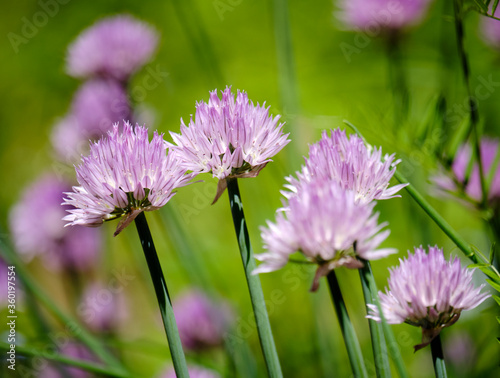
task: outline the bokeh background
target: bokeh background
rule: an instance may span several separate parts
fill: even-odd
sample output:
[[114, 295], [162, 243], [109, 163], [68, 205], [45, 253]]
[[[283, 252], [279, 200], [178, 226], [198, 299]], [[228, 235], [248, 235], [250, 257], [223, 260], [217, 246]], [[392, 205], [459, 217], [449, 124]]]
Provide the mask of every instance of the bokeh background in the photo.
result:
[[[400, 56], [410, 95], [408, 120], [395, 125], [393, 91], [386, 45], [381, 35], [369, 36], [346, 30], [335, 16], [337, 4], [331, 1], [155, 1], [57, 2], [58, 8], [25, 42], [14, 48], [7, 33], [23, 34], [23, 25], [41, 11], [43, 0], [3, 3], [1, 15], [0, 86], [0, 224], [3, 235], [9, 237], [8, 213], [26, 187], [45, 171], [71, 175], [72, 167], [56, 162], [49, 136], [56, 121], [66, 113], [80, 82], [64, 73], [65, 50], [80, 31], [104, 16], [127, 13], [153, 25], [162, 36], [154, 59], [131, 79], [132, 99], [148, 127], [164, 132], [178, 131], [181, 117], [188, 121], [197, 101], [208, 100], [209, 91], [231, 85], [233, 89], [245, 90], [254, 102], [267, 102], [272, 114], [280, 114], [292, 141], [255, 179], [241, 179], [240, 186], [255, 253], [263, 251], [259, 230], [281, 205], [280, 192], [287, 176], [299, 169], [309, 145], [319, 139], [322, 130], [341, 127], [345, 118], [357, 126], [370, 143], [403, 160], [399, 168], [465, 239], [487, 254], [492, 240], [479, 214], [455, 200], [430, 197], [429, 177], [437, 170], [436, 152], [459, 130], [464, 118], [466, 95], [457, 52], [451, 3], [444, 0], [434, 1], [424, 21], [406, 32], [401, 44]], [[195, 286], [229, 303], [234, 315], [233, 328], [229, 333], [231, 358], [223, 348], [187, 356], [189, 360], [231, 376], [262, 377], [265, 373], [226, 195], [211, 206], [217, 182], [208, 174], [201, 182], [182, 189], [164, 209], [148, 215], [173, 300]], [[349, 377], [351, 373], [334, 310], [324, 281], [317, 293], [309, 293], [314, 268], [290, 264], [281, 271], [261, 275], [274, 334], [285, 377]], [[126, 304], [115, 309], [117, 318], [127, 313], [112, 336], [99, 335], [120, 357], [135, 376], [157, 376], [171, 364], [152, 286], [134, 227], [130, 227], [113, 239], [115, 223], [102, 226], [105, 243], [101, 264], [82, 280], [109, 282], [117, 268], [132, 277], [123, 288]], [[498, 310], [490, 299], [441, 334], [452, 377], [493, 377], [499, 375]], [[385, 287], [389, 269], [414, 246], [435, 244], [444, 247], [445, 254], [462, 254], [403, 190], [402, 198], [381, 202], [376, 206], [382, 221], [388, 221], [391, 235], [383, 245], [397, 248], [401, 253], [372, 264], [379, 288]], [[483, 42], [477, 25], [481, 16], [471, 11], [466, 18], [466, 48], [470, 57], [472, 87], [478, 87], [482, 78], [500, 83], [500, 54]], [[339, 269], [338, 276], [368, 364], [372, 365], [368, 330], [358, 272]], [[71, 280], [66, 272], [53, 272], [37, 257], [26, 266], [40, 285], [61, 306], [77, 317], [77, 304], [67, 289]], [[431, 377], [433, 373], [429, 347], [413, 354], [413, 345], [420, 343], [420, 329], [406, 325], [392, 327], [412, 377]], [[500, 132], [500, 94], [498, 83], [478, 104], [485, 133], [496, 137]], [[26, 344], [41, 345], [26, 297], [19, 310], [18, 334]], [[444, 98], [450, 117], [442, 124], [443, 134], [432, 134], [438, 97]], [[161, 73], [154, 89], [140, 90], [151, 70]], [[60, 326], [42, 307], [41, 314], [56, 331]], [[485, 279], [476, 272], [478, 285]], [[356, 50], [346, 55], [346, 45]]]

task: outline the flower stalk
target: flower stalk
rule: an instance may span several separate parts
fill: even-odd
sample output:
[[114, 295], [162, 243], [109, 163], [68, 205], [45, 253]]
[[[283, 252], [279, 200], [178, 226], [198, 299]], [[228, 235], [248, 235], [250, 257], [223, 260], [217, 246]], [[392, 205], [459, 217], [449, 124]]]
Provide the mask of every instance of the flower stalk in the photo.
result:
[[189, 378], [189, 374], [183, 349], [176, 323], [172, 305], [163, 273], [144, 212], [140, 212], [135, 219], [135, 223], [139, 236], [153, 283], [155, 290], [162, 318], [168, 341], [176, 375], [180, 378]]
[[361, 350], [355, 331], [348, 314], [346, 307], [338, 282], [335, 272], [332, 269], [327, 276], [328, 281], [333, 304], [335, 309], [343, 337], [353, 373], [355, 377], [368, 377]]
[[437, 335], [431, 342], [431, 350], [433, 362], [434, 369], [436, 378], [446, 378], [447, 376], [446, 368], [444, 358], [441, 341], [440, 335]]
[[268, 373], [271, 378], [282, 377], [281, 368], [272, 332], [259, 276], [251, 273], [256, 269], [256, 265], [244, 216], [243, 207], [238, 185], [237, 178], [227, 179], [227, 187], [231, 211], [237, 238], [246, 278], [258, 332], [262, 350], [267, 367]]
[[[376, 372], [378, 378], [385, 377], [391, 377], [386, 340], [385, 340], [383, 328], [382, 324], [377, 322], [372, 319], [368, 319], [372, 343], [372, 347]], [[359, 269], [359, 273], [365, 302], [365, 304], [373, 303], [375, 295], [377, 297], [377, 290], [373, 291], [372, 282], [372, 273], [367, 261], [363, 261], [363, 267]]]
[[[402, 378], [407, 378], [408, 374], [407, 370], [393, 333], [382, 312], [378, 295], [378, 290], [373, 275], [370, 262], [367, 260], [363, 260], [364, 266], [359, 271], [366, 304], [373, 303], [379, 310], [381, 321], [380, 323], [376, 322], [371, 319], [369, 321], [370, 329], [373, 345], [375, 364], [378, 375], [379, 369], [378, 364], [383, 363], [384, 370], [380, 369], [380, 376], [384, 376], [386, 370], [390, 377], [390, 368], [386, 357], [388, 348], [390, 356], [394, 363], [399, 376]], [[372, 330], [374, 326], [380, 327], [374, 332], [380, 336], [374, 336]], [[367, 302], [370, 297], [372, 302]], [[381, 335], [380, 326], [383, 331]], [[378, 342], [380, 346], [375, 345]]]

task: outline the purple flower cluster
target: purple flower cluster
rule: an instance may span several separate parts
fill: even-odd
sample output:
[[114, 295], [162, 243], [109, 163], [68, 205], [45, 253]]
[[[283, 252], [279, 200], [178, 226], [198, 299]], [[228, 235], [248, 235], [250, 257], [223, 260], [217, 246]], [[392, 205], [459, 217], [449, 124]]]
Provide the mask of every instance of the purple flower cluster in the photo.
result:
[[[485, 284], [476, 289], [472, 282], [473, 270], [461, 267], [460, 260], [457, 258], [446, 261], [443, 255], [443, 251], [437, 247], [429, 247], [428, 253], [421, 247], [416, 249], [414, 254], [409, 253], [407, 259], [401, 260], [398, 267], [391, 269], [390, 277], [388, 281], [389, 289], [386, 289], [386, 293], [379, 292], [381, 307], [384, 317], [389, 324], [407, 323], [416, 326], [422, 327], [423, 335], [422, 343], [414, 348], [419, 349], [427, 345], [439, 334], [442, 329], [455, 323], [459, 318], [462, 311], [475, 308], [491, 295], [480, 291]], [[369, 317], [377, 321], [382, 321], [377, 306], [371, 304]]]
[[178, 164], [178, 160], [174, 153], [166, 154], [167, 146], [162, 135], [155, 133], [150, 143], [148, 136], [148, 130], [144, 127], [137, 125], [133, 128], [128, 122], [124, 122], [122, 132], [119, 131], [119, 125], [115, 124], [107, 136], [96, 142], [91, 144], [89, 156], [82, 157], [82, 163], [76, 168], [77, 178], [80, 186], [73, 187], [73, 191], [65, 193], [64, 204], [75, 207], [67, 211], [71, 213], [63, 218], [70, 225], [99, 226], [105, 221], [122, 218], [115, 235], [130, 223], [141, 211], [152, 211], [160, 208], [166, 204], [174, 194], [176, 188], [187, 185], [193, 175], [185, 175], [186, 171]]
[[394, 154], [382, 156], [381, 148], [367, 147], [361, 138], [356, 135], [347, 136], [344, 130], [336, 129], [331, 131], [331, 137], [325, 130], [320, 141], [310, 146], [309, 153], [301, 172], [296, 172], [297, 178], [291, 177], [286, 178], [290, 185], [286, 186], [291, 192], [283, 191], [283, 195], [288, 199], [296, 193], [300, 191], [301, 187], [316, 179], [334, 181], [344, 190], [352, 190], [355, 194], [355, 202], [368, 203], [374, 200], [380, 200], [400, 197], [395, 194], [407, 184], [400, 184], [389, 188], [389, 182], [394, 174], [396, 165], [399, 163]]
[[370, 31], [374, 32], [381, 29], [390, 31], [399, 30], [419, 23], [425, 15], [429, 6], [431, 0], [340, 0], [338, 18], [348, 27], [352, 29], [357, 29]]
[[61, 219], [64, 215], [64, 209], [60, 206], [63, 199], [63, 192], [69, 189], [70, 185], [53, 175], [44, 175], [28, 187], [24, 192], [20, 200], [12, 209], [10, 213], [10, 227], [16, 249], [27, 261], [40, 254], [48, 268], [55, 269], [66, 268], [72, 270], [82, 271], [91, 268], [97, 262], [101, 247], [101, 238], [99, 232], [94, 230], [79, 228], [70, 229], [64, 228], [64, 223]]
[[330, 138], [325, 131], [320, 141], [310, 147], [309, 156], [296, 178], [288, 177], [287, 191], [282, 192], [287, 201], [276, 217], [276, 223], [268, 222], [267, 227], [261, 228], [264, 245], [267, 252], [256, 256], [262, 263], [254, 272], [258, 273], [274, 271], [284, 266], [292, 254], [299, 251], [310, 261], [319, 265], [311, 290], [317, 290], [320, 278], [336, 267], [358, 268], [363, 266], [361, 259], [374, 260], [396, 252], [393, 248], [377, 248], [389, 236], [389, 230], [382, 230], [388, 223], [378, 224], [378, 214], [373, 214], [374, 200], [391, 198], [405, 185], [399, 185], [389, 188], [389, 181], [393, 175], [395, 167], [398, 161], [394, 161], [394, 155], [382, 157], [381, 149], [371, 149], [365, 146], [362, 140], [356, 136], [347, 137], [345, 132], [337, 129], [332, 131]]
[[147, 24], [127, 15], [121, 15], [102, 19], [82, 32], [74, 42], [68, 47], [67, 62], [67, 71], [69, 75], [80, 78], [84, 78], [100, 76], [112, 78], [122, 82], [126, 80], [152, 58], [158, 43], [158, 36], [156, 31]]
[[171, 133], [174, 143], [171, 148], [177, 152], [185, 168], [196, 173], [211, 172], [213, 176], [219, 179], [219, 186], [215, 201], [220, 197], [226, 187], [226, 179], [245, 177], [255, 177], [276, 154], [289, 142], [288, 135], [282, 132], [283, 124], [278, 124], [279, 116], [273, 117], [269, 115], [269, 107], [254, 105], [245, 92], [237, 91], [236, 100], [229, 86], [222, 93], [221, 100], [217, 95], [217, 90], [211, 92], [208, 104], [204, 102], [197, 103], [195, 119], [191, 119], [188, 127], [181, 119], [181, 134]]
[[208, 297], [200, 291], [190, 291], [179, 298], [174, 304], [175, 313], [177, 324], [183, 347], [188, 350], [197, 351], [214, 347], [221, 346], [224, 340], [224, 334], [228, 331], [232, 318], [231, 313], [228, 306], [223, 303], [216, 302]]
[[52, 135], [53, 146], [59, 158], [66, 162], [74, 162], [85, 149], [89, 140], [96, 140], [109, 131], [114, 123], [124, 120], [130, 120], [132, 115], [131, 105], [126, 90], [127, 84], [131, 76], [151, 59], [158, 42], [158, 36], [154, 29], [142, 22], [126, 15], [122, 15], [103, 19], [84, 31], [68, 49], [67, 64], [67, 72], [75, 77], [88, 79], [76, 93], [69, 111], [55, 126]]
[[[458, 150], [452, 163], [450, 173], [444, 173], [443, 170], [439, 174], [432, 178], [432, 180], [437, 190], [438, 194], [457, 194], [463, 198], [463, 194], [471, 201], [477, 203], [481, 201], [482, 197], [482, 191], [478, 163], [473, 158], [473, 151], [470, 144], [464, 144]], [[498, 164], [499, 144], [498, 139], [492, 139], [485, 137], [481, 140], [480, 147], [480, 155], [485, 177], [487, 178], [488, 200], [491, 205], [498, 204], [500, 198], [500, 167]]]

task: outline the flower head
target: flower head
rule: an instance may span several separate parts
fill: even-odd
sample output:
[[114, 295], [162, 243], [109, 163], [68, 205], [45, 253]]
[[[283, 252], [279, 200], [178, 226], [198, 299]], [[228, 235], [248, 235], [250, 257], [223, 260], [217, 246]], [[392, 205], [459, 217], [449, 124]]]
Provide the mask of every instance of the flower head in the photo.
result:
[[[442, 329], [455, 323], [463, 310], [469, 310], [475, 308], [491, 295], [481, 292], [483, 285], [478, 288], [473, 287], [472, 278], [473, 270], [461, 267], [460, 260], [457, 258], [446, 261], [443, 255], [443, 251], [437, 247], [429, 247], [429, 253], [421, 247], [416, 249], [414, 254], [409, 253], [408, 258], [400, 261], [400, 266], [391, 269], [390, 276], [386, 293], [379, 292], [381, 307], [384, 316], [389, 324], [407, 323], [416, 326], [422, 327], [423, 335], [422, 344], [415, 346], [416, 350], [426, 346], [439, 334]], [[368, 317], [380, 322], [381, 320], [377, 306], [369, 304], [370, 310]]]
[[[459, 149], [456, 154], [451, 167], [451, 174], [441, 173], [432, 178], [438, 192], [451, 193], [458, 192], [464, 189], [466, 196], [476, 202], [480, 202], [482, 198], [482, 191], [480, 179], [479, 168], [477, 161], [471, 165], [473, 158], [473, 152], [470, 144], [464, 144]], [[480, 152], [485, 178], [492, 178], [488, 182], [488, 201], [491, 203], [498, 203], [500, 199], [500, 168], [496, 162], [499, 152], [499, 143], [498, 139], [485, 138], [481, 139], [480, 148]]]
[[231, 314], [228, 307], [223, 304], [215, 302], [200, 291], [190, 291], [176, 301], [174, 306], [179, 332], [183, 346], [187, 349], [195, 351], [219, 346], [223, 344], [225, 331], [227, 333], [231, 320]]
[[341, 10], [337, 13], [339, 18], [348, 28], [366, 30], [376, 33], [381, 29], [386, 30], [398, 30], [419, 23], [425, 15], [429, 4], [431, 0], [340, 0], [340, 6]]
[[173, 139], [175, 143], [172, 147], [179, 155], [187, 169], [197, 173], [210, 172], [219, 179], [219, 187], [214, 203], [226, 188], [226, 179], [240, 177], [255, 177], [265, 166], [289, 141], [282, 131], [283, 124], [278, 124], [279, 116], [273, 117], [269, 115], [269, 107], [254, 105], [245, 92], [238, 91], [235, 99], [229, 86], [222, 93], [221, 100], [217, 95], [217, 90], [211, 92], [208, 104], [204, 102], [197, 103], [195, 119], [191, 119], [188, 127], [181, 119], [181, 134], [171, 133]]
[[69, 75], [76, 77], [87, 77], [98, 76], [111, 77], [120, 81], [126, 81], [129, 77], [150, 60], [156, 48], [158, 41], [158, 36], [155, 30], [147, 24], [127, 15], [121, 15], [103, 19], [83, 31], [69, 47], [67, 57], [67, 71]]
[[125, 90], [122, 85], [112, 80], [93, 79], [86, 82], [81, 86], [75, 95], [69, 114], [62, 119], [55, 127], [52, 136], [52, 142], [55, 149], [59, 156], [65, 160], [71, 161], [75, 156], [79, 157], [82, 150], [83, 145], [87, 146], [89, 139], [95, 140], [106, 134], [112, 127], [113, 124], [129, 118], [131, 114], [131, 110]]
[[37, 255], [42, 255], [45, 264], [50, 268], [55, 269], [67, 268], [80, 271], [89, 269], [97, 263], [101, 247], [101, 235], [95, 230], [85, 229], [70, 229], [64, 228], [64, 223], [61, 219], [65, 213], [60, 205], [63, 198], [63, 192], [68, 190], [71, 186], [54, 175], [45, 174], [25, 189], [19, 202], [12, 208], [9, 218], [13, 241], [17, 251], [28, 261]]
[[381, 148], [367, 148], [362, 139], [356, 135], [352, 135], [348, 138], [344, 130], [336, 129], [331, 131], [331, 137], [325, 130], [320, 141], [310, 146], [309, 153], [301, 172], [297, 172], [297, 179], [293, 177], [286, 177], [290, 185], [285, 185], [290, 192], [285, 191], [281, 192], [285, 197], [289, 198], [297, 193], [306, 184], [314, 179], [329, 180], [335, 182], [343, 188], [354, 192], [356, 202], [367, 203], [372, 201], [397, 197], [396, 193], [406, 185], [402, 184], [389, 187], [389, 182], [395, 172], [395, 166], [400, 162], [394, 159], [394, 155], [385, 155], [382, 161], [382, 153]]
[[362, 204], [355, 202], [355, 192], [351, 190], [345, 190], [334, 182], [326, 180], [316, 180], [303, 185], [298, 195], [291, 197], [285, 211], [277, 213], [276, 223], [268, 222], [268, 226], [261, 228], [264, 245], [268, 252], [255, 257], [264, 262], [254, 271], [257, 273], [274, 271], [284, 266], [292, 253], [299, 251], [309, 260], [319, 265], [313, 285], [312, 290], [316, 290], [320, 278], [336, 267], [343, 266], [350, 268], [360, 268], [362, 264], [358, 257], [367, 260], [375, 260], [397, 251], [393, 249], [376, 249], [389, 236], [390, 230], [381, 231], [388, 223], [377, 224], [378, 214], [373, 214], [374, 203]]
[[127, 122], [123, 123], [123, 132], [119, 133], [119, 125], [115, 124], [107, 136], [95, 143], [91, 143], [89, 156], [82, 157], [82, 162], [76, 169], [77, 179], [80, 186], [73, 187], [73, 191], [67, 193], [63, 204], [74, 206], [75, 209], [67, 210], [70, 214], [63, 218], [70, 225], [99, 226], [105, 221], [118, 218], [122, 219], [114, 235], [116, 235], [133, 220], [141, 211], [150, 211], [158, 209], [165, 205], [174, 194], [173, 190], [188, 183], [192, 176], [185, 174], [185, 169], [180, 167], [174, 154], [166, 154], [167, 147], [162, 135], [155, 133], [150, 143], [147, 129], [138, 125], [134, 128]]

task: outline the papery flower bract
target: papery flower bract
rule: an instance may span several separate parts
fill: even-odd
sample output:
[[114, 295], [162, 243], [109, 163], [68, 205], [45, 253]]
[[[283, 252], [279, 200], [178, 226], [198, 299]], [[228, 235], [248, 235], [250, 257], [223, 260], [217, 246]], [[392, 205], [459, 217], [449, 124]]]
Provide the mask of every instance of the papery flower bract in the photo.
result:
[[129, 77], [150, 60], [158, 44], [158, 34], [151, 26], [128, 15], [120, 15], [102, 19], [82, 32], [68, 48], [67, 61], [67, 74], [76, 77], [83, 77], [100, 76], [111, 77], [120, 81], [126, 81]]
[[[487, 293], [481, 293], [484, 284], [477, 288], [473, 286], [472, 279], [473, 269], [462, 268], [460, 261], [457, 257], [446, 262], [442, 249], [436, 247], [429, 247], [428, 254], [422, 247], [416, 248], [414, 254], [409, 253], [407, 259], [401, 260], [399, 266], [391, 269], [386, 292], [379, 292], [381, 308], [387, 323], [392, 324], [406, 323], [421, 327], [423, 335], [422, 343], [414, 347], [417, 350], [426, 346], [439, 334], [442, 329], [455, 323], [459, 318], [462, 311], [475, 308], [491, 295]], [[377, 305], [369, 304], [369, 313], [368, 317], [380, 322], [381, 320]]]
[[45, 264], [52, 269], [59, 269], [64, 268], [81, 271], [86, 270], [96, 265], [100, 254], [101, 246], [101, 236], [97, 230], [84, 229], [70, 229], [64, 228], [64, 223], [61, 219], [66, 212], [60, 205], [63, 199], [63, 192], [70, 190], [70, 185], [51, 174], [45, 174], [25, 189], [20, 200], [11, 210], [9, 215], [10, 227], [12, 233], [14, 245], [17, 251], [27, 262], [37, 255], [41, 255]]
[[228, 306], [223, 303], [219, 303], [212, 300], [200, 291], [191, 291], [178, 298], [173, 305], [180, 337], [184, 348], [195, 351], [221, 346], [224, 341], [224, 334], [228, 331], [231, 320], [231, 313]]
[[89, 156], [82, 157], [82, 162], [76, 169], [77, 179], [80, 185], [73, 188], [73, 192], [65, 193], [64, 205], [74, 205], [75, 209], [67, 210], [70, 214], [63, 218], [70, 225], [80, 225], [93, 227], [101, 225], [105, 221], [122, 218], [114, 235], [116, 235], [133, 220], [140, 212], [157, 210], [166, 204], [174, 194], [173, 189], [186, 185], [193, 176], [185, 174], [185, 170], [179, 164], [175, 154], [166, 153], [167, 147], [162, 135], [155, 132], [151, 142], [149, 141], [147, 128], [137, 125], [133, 128], [127, 121], [123, 123], [123, 132], [119, 133], [119, 125], [115, 124], [109, 134], [95, 143], [91, 143]]
[[219, 179], [219, 186], [214, 203], [218, 199], [226, 187], [226, 179], [241, 177], [255, 177], [265, 166], [289, 141], [282, 131], [283, 124], [278, 124], [279, 116], [273, 117], [269, 115], [269, 107], [254, 105], [245, 92], [238, 91], [235, 99], [229, 86], [222, 93], [221, 100], [217, 95], [217, 90], [211, 92], [208, 104], [204, 102], [197, 103], [195, 119], [191, 119], [188, 127], [181, 119], [181, 134], [171, 133], [174, 143], [172, 147], [183, 161], [186, 168], [196, 173], [211, 172], [213, 176]]
[[69, 114], [64, 117], [55, 127], [51, 136], [53, 147], [61, 158], [67, 161], [72, 161], [79, 157], [83, 151], [84, 147], [88, 148], [88, 139], [95, 140], [106, 134], [111, 129], [113, 124], [129, 118], [131, 114], [131, 110], [126, 91], [123, 86], [115, 81], [111, 80], [94, 79], [86, 82], [79, 88], [74, 97]]
[[[188, 365], [188, 371], [190, 378], [221, 378], [220, 374], [213, 370], [190, 364], [192, 365]], [[157, 377], [159, 378], [177, 378], [174, 368], [169, 368], [167, 371]]]
[[[482, 191], [479, 172], [479, 167], [476, 160], [471, 168], [471, 162], [473, 159], [473, 152], [470, 144], [464, 144], [458, 150], [454, 158], [451, 168], [451, 176], [442, 171], [437, 175], [430, 179], [434, 184], [438, 194], [444, 193], [449, 194], [460, 191], [462, 186], [464, 186], [465, 194], [474, 201], [479, 202], [482, 198]], [[488, 190], [488, 201], [492, 204], [497, 204], [500, 200], [500, 167], [497, 160], [499, 152], [499, 140], [485, 137], [481, 139], [480, 148], [480, 153], [485, 177], [489, 183]]]
[[84, 290], [81, 301], [77, 308], [78, 314], [80, 314], [83, 322], [92, 330], [96, 332], [106, 333], [110, 333], [117, 330], [121, 326], [128, 316], [128, 307], [126, 303], [126, 299], [123, 294], [123, 290], [118, 290], [114, 287], [106, 286], [99, 282], [92, 282]]
[[355, 191], [355, 202], [367, 203], [372, 201], [400, 197], [395, 194], [407, 184], [401, 184], [389, 187], [389, 182], [395, 172], [399, 160], [394, 160], [394, 154], [382, 156], [381, 148], [368, 148], [360, 137], [356, 135], [347, 136], [344, 130], [336, 129], [331, 131], [331, 137], [325, 130], [322, 134], [322, 138], [316, 143], [310, 146], [309, 157], [305, 159], [305, 164], [300, 172], [296, 172], [297, 178], [290, 176], [285, 179], [290, 183], [284, 186], [291, 191], [282, 191], [283, 195], [288, 199], [296, 194], [302, 186], [315, 179], [330, 180], [339, 184], [343, 189]]
[[334, 182], [326, 180], [317, 180], [303, 184], [299, 194], [290, 198], [285, 211], [277, 213], [276, 223], [267, 222], [269, 226], [261, 228], [264, 245], [268, 252], [254, 256], [263, 262], [253, 273], [258, 273], [274, 271], [284, 266], [293, 252], [299, 251], [309, 260], [319, 265], [313, 285], [312, 291], [318, 287], [319, 279], [333, 269], [340, 266], [345, 266], [349, 268], [359, 268], [364, 265], [356, 257], [368, 260], [372, 260], [381, 258], [397, 251], [393, 249], [376, 249], [389, 236], [390, 230], [381, 231], [388, 223], [378, 224], [378, 213], [373, 214], [373, 209], [375, 202], [364, 204], [356, 203], [354, 191], [344, 189]]
[[340, 21], [347, 27], [353, 29], [367, 30], [373, 33], [378, 34], [379, 29], [388, 30], [397, 30], [417, 24], [422, 20], [426, 13], [431, 0], [339, 0], [340, 11], [336, 13]]

